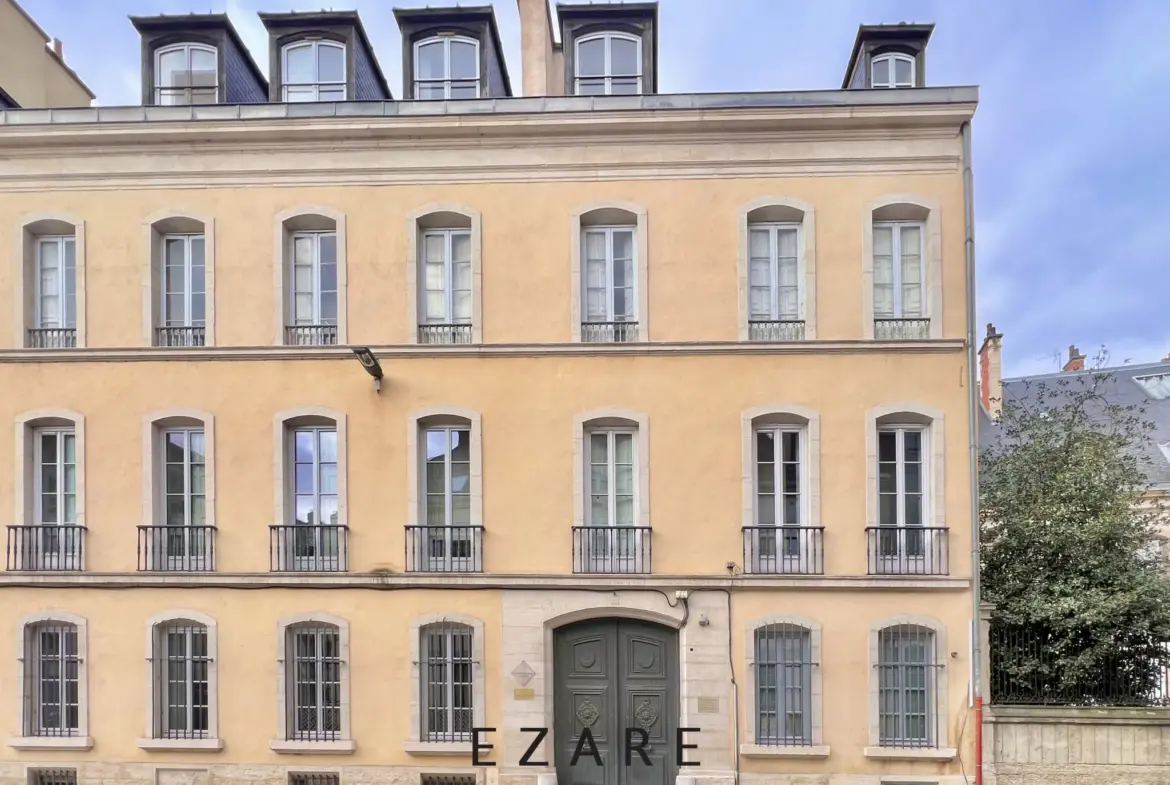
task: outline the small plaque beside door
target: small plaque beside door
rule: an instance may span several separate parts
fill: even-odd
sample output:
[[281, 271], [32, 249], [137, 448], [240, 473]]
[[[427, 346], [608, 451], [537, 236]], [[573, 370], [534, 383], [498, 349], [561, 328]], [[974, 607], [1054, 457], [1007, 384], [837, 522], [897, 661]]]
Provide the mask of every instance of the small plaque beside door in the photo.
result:
[[535, 699], [535, 692], [533, 688], [514, 688], [513, 693], [514, 700], [522, 700], [526, 701]]
[[719, 711], [719, 699], [716, 697], [698, 697], [697, 712], [705, 714], [717, 714]]

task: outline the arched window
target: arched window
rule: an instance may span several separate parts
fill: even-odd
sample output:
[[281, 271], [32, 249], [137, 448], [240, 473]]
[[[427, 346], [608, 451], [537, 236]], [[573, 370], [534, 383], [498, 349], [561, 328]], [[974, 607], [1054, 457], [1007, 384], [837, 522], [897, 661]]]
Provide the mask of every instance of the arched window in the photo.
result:
[[197, 572], [214, 570], [214, 465], [213, 460], [214, 420], [212, 415], [194, 410], [168, 410], [147, 415], [144, 421], [144, 447], [143, 464], [146, 468], [143, 523], [139, 527], [139, 570]]
[[437, 100], [478, 98], [480, 93], [479, 42], [471, 38], [450, 35], [432, 37], [415, 43], [414, 51], [415, 98], [421, 100]]
[[62, 409], [46, 409], [23, 413], [16, 418], [17, 445], [22, 465], [18, 467], [16, 490], [16, 506], [22, 518], [10, 530], [9, 553], [9, 569], [28, 570], [61, 570], [78, 571], [84, 569], [85, 500], [84, 485], [85, 459], [85, 423], [82, 414]]
[[[16, 739], [9, 745], [17, 748], [52, 747], [89, 748], [93, 741], [88, 736], [86, 622], [84, 618], [63, 612], [33, 614], [22, 621], [23, 706], [22, 711], [23, 737], [37, 741], [26, 744]], [[47, 743], [46, 737], [58, 740]]]
[[459, 205], [433, 204], [409, 214], [407, 230], [410, 236], [408, 281], [414, 322], [411, 326], [420, 344], [461, 344], [482, 342], [482, 329], [478, 323], [481, 243], [480, 214], [471, 208]]
[[85, 256], [84, 223], [68, 214], [42, 214], [23, 218], [21, 225], [23, 252], [21, 299], [23, 322], [17, 345], [38, 349], [66, 349], [84, 346], [85, 334], [84, 260]]
[[871, 86], [875, 88], [907, 88], [915, 86], [915, 75], [916, 67], [915, 60], [912, 56], [900, 53], [886, 53], [874, 57], [871, 62]]
[[482, 478], [480, 420], [478, 413], [458, 407], [443, 408], [437, 407], [411, 414], [407, 445], [416, 451], [409, 457], [409, 496], [414, 502], [408, 515], [407, 538], [408, 561], [407, 570], [413, 572], [481, 572], [483, 568]]
[[944, 515], [945, 507], [942, 497], [945, 483], [943, 416], [941, 411], [920, 405], [894, 405], [871, 410], [868, 418], [872, 433], [866, 437], [870, 446], [870, 472], [869, 573], [891, 575], [947, 575], [949, 568], [949, 540]]
[[411, 675], [415, 685], [411, 702], [411, 732], [406, 750], [416, 753], [470, 752], [471, 729], [483, 726], [485, 715], [484, 626], [481, 619], [462, 614], [435, 613], [413, 618], [410, 624], [410, 646]]
[[881, 748], [941, 749], [947, 745], [946, 722], [948, 711], [944, 628], [932, 619], [913, 617], [902, 617], [880, 623], [871, 628], [871, 655], [876, 683], [871, 690], [871, 715], [877, 719], [877, 726], [870, 729], [871, 745]]
[[281, 262], [278, 272], [279, 297], [278, 302], [278, 315], [281, 326], [277, 343], [292, 346], [318, 346], [345, 343], [346, 304], [345, 281], [345, 217], [340, 212], [322, 207], [289, 210], [278, 216], [278, 245], [276, 251]]
[[216, 49], [209, 45], [193, 43], [181, 43], [158, 49], [155, 54], [155, 78], [154, 101], [156, 105], [214, 104], [218, 102], [218, 54]]
[[346, 50], [343, 44], [328, 40], [315, 39], [298, 41], [284, 46], [282, 53], [283, 78], [282, 97], [285, 102], [313, 102], [344, 101], [346, 97]]
[[149, 749], [219, 749], [217, 717], [217, 638], [215, 621], [206, 615], [192, 611], [162, 613], [150, 620], [148, 659], [150, 667], [151, 699], [148, 737], [140, 742], [138, 746]]
[[150, 302], [146, 305], [150, 345], [162, 346], [194, 347], [207, 345], [213, 302], [210, 292], [212, 257], [209, 240], [212, 221], [210, 217], [195, 217], [168, 213], [148, 219], [147, 225], [150, 247]]
[[740, 274], [741, 286], [741, 340], [786, 341], [815, 337], [815, 294], [811, 286], [815, 264], [815, 228], [812, 204], [786, 197], [762, 197], [741, 208]]
[[863, 269], [866, 285], [864, 303], [871, 316], [867, 320], [866, 337], [881, 340], [918, 340], [942, 337], [942, 293], [941, 228], [940, 208], [936, 201], [922, 196], [894, 195], [881, 198], [872, 202], [866, 212]]
[[624, 33], [608, 31], [580, 37], [576, 42], [574, 59], [575, 77], [575, 91], [577, 95], [623, 95], [640, 94], [642, 90], [642, 42], [639, 37]]
[[648, 341], [644, 319], [646, 307], [646, 210], [634, 205], [620, 204], [593, 207], [574, 214], [579, 247], [575, 250], [574, 288], [580, 295], [577, 306], [581, 319], [574, 332], [582, 342], [609, 343]]
[[819, 417], [815, 412], [796, 405], [777, 405], [756, 408], [744, 413], [744, 459], [745, 514], [744, 527], [745, 571], [762, 574], [819, 574], [824, 572], [823, 531], [819, 518]]
[[813, 742], [812, 726], [813, 670], [816, 665], [812, 655], [812, 630], [795, 624], [768, 623], [754, 629], [755, 743], [762, 746], [811, 746]]
[[278, 467], [276, 495], [278, 522], [271, 527], [271, 570], [302, 572], [342, 572], [347, 570], [346, 467], [345, 417], [342, 413], [318, 407], [306, 407], [277, 415], [275, 424]]
[[311, 613], [282, 619], [278, 624], [278, 664], [281, 681], [279, 731], [281, 736], [269, 745], [275, 752], [350, 752], [354, 749], [350, 728], [349, 671], [349, 623], [340, 617], [322, 613]]

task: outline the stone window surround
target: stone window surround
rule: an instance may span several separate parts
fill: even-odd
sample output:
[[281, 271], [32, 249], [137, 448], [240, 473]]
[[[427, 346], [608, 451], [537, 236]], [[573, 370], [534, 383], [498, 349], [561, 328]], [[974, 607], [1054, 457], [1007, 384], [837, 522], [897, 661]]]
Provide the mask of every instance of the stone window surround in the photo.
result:
[[[947, 761], [957, 757], [957, 750], [950, 747], [949, 731], [950, 709], [950, 699], [948, 683], [949, 653], [946, 626], [935, 618], [923, 615], [899, 615], [875, 622], [870, 626], [868, 646], [868, 663], [870, 667], [868, 713], [868, 745], [864, 750], [865, 757], [893, 760], [926, 760]], [[934, 722], [934, 729], [937, 746], [932, 748], [901, 748], [880, 746], [879, 679], [879, 635], [882, 630], [905, 625], [926, 628], [933, 632], [937, 664], [941, 666], [934, 669], [933, 687], [938, 698]]]
[[764, 196], [752, 200], [740, 207], [737, 217], [738, 237], [737, 267], [739, 300], [738, 323], [738, 335], [741, 342], [750, 340], [749, 316], [750, 308], [750, 293], [749, 230], [751, 213], [769, 208], [779, 208], [788, 213], [799, 212], [799, 220], [794, 216], [789, 220], [800, 225], [798, 253], [798, 268], [800, 279], [801, 315], [804, 321], [804, 340], [815, 340], [817, 336], [816, 327], [816, 227], [814, 206], [810, 203], [795, 197], [783, 196]]
[[285, 331], [292, 305], [291, 290], [291, 235], [297, 228], [297, 219], [325, 219], [333, 222], [337, 249], [337, 345], [342, 346], [348, 344], [347, 319], [347, 235], [345, 214], [330, 207], [319, 205], [308, 205], [290, 208], [280, 212], [274, 218], [274, 297], [276, 328], [274, 346], [285, 346]]
[[650, 440], [648, 415], [633, 410], [616, 407], [606, 407], [575, 414], [573, 420], [572, 448], [573, 460], [573, 527], [585, 526], [585, 498], [586, 476], [585, 441], [586, 431], [592, 428], [620, 427], [637, 429], [637, 452], [635, 459], [637, 466], [637, 526], [646, 527], [651, 526], [650, 509]]
[[472, 741], [428, 741], [422, 738], [421, 707], [422, 674], [421, 669], [421, 635], [424, 627], [433, 623], [450, 622], [465, 625], [472, 628], [472, 651], [473, 655], [472, 692], [473, 727], [486, 727], [486, 668], [484, 632], [484, 622], [477, 617], [459, 613], [433, 613], [413, 617], [410, 622], [410, 633], [409, 647], [411, 668], [410, 675], [410, 736], [403, 749], [410, 755], [449, 755], [464, 756], [472, 754]]
[[215, 438], [214, 415], [197, 409], [181, 408], [172, 408], [151, 412], [143, 417], [143, 450], [142, 454], [143, 478], [143, 513], [142, 526], [160, 526], [165, 522], [161, 509], [163, 476], [162, 459], [165, 446], [162, 442], [163, 431], [170, 427], [200, 427], [204, 430], [205, 460], [205, 526], [215, 527]]
[[[571, 213], [571, 235], [570, 250], [571, 272], [571, 342], [581, 343], [581, 326], [583, 314], [583, 229], [590, 225], [590, 214], [597, 213], [603, 215], [617, 211], [631, 214], [634, 218], [635, 237], [634, 252], [636, 314], [638, 326], [638, 343], [650, 342], [649, 319], [648, 275], [649, 265], [648, 240], [648, 214], [646, 208], [635, 203], [616, 199], [595, 201], [578, 207]], [[600, 225], [609, 225], [611, 221], [603, 221]]]
[[[277, 708], [278, 712], [277, 735], [269, 744], [269, 748], [278, 753], [295, 754], [351, 754], [356, 748], [351, 729], [350, 673], [350, 625], [345, 618], [326, 612], [318, 611], [285, 616], [277, 622]], [[289, 694], [287, 665], [290, 654], [288, 650], [288, 636], [291, 628], [303, 624], [329, 624], [337, 627], [339, 632], [341, 729], [339, 739], [319, 741], [289, 739], [287, 699]]]
[[419, 432], [431, 423], [447, 425], [457, 421], [465, 421], [470, 430], [470, 518], [472, 526], [483, 526], [482, 425], [480, 413], [468, 408], [452, 405], [438, 405], [417, 409], [411, 412], [407, 421], [406, 446], [407, 504], [406, 525], [419, 525], [426, 521], [421, 514], [423, 474], [420, 470], [422, 462], [422, 443]]
[[348, 521], [346, 416], [344, 412], [321, 406], [300, 406], [278, 412], [274, 417], [274, 451], [273, 466], [274, 488], [274, 524], [279, 525], [289, 524], [285, 511], [290, 501], [290, 487], [286, 485], [289, 479], [291, 442], [289, 438], [290, 432], [303, 422], [307, 424], [328, 421], [333, 423], [337, 436], [338, 488], [338, 524], [345, 527]]
[[[218, 732], [218, 632], [216, 619], [198, 611], [186, 610], [172, 610], [158, 613], [148, 619], [146, 625], [146, 720], [144, 736], [138, 740], [137, 745], [140, 749], [156, 751], [218, 751], [224, 746]], [[206, 738], [190, 739], [155, 738], [155, 725], [156, 701], [159, 697], [153, 666], [158, 646], [158, 626], [174, 621], [189, 621], [206, 627], [207, 641], [208, 673], [208, 729]]]
[[924, 248], [925, 255], [923, 273], [925, 280], [924, 303], [929, 324], [929, 339], [941, 339], [943, 335], [943, 283], [941, 208], [937, 200], [921, 195], [895, 194], [880, 197], [870, 202], [864, 209], [862, 244], [862, 299], [863, 311], [862, 338], [868, 340], [874, 340], [873, 253], [873, 229], [876, 214], [886, 208], [892, 208], [894, 214], [887, 218], [880, 217], [876, 220], [893, 220], [895, 215], [916, 214], [926, 210]]
[[[866, 453], [867, 469], [866, 492], [866, 527], [876, 527], [878, 523], [878, 441], [879, 421], [884, 419], [904, 424], [909, 420], [928, 421], [924, 426], [930, 446], [927, 456], [928, 484], [926, 488], [929, 506], [925, 526], [946, 528], [946, 513], [945, 418], [942, 411], [924, 403], [904, 402], [878, 406], [870, 409], [866, 415]], [[907, 420], [899, 419], [899, 415], [908, 415]]]
[[449, 216], [460, 217], [468, 223], [470, 228], [472, 292], [472, 313], [471, 324], [473, 344], [483, 344], [482, 277], [482, 217], [480, 212], [463, 204], [443, 202], [433, 202], [408, 212], [406, 226], [407, 248], [406, 280], [408, 305], [407, 310], [409, 337], [408, 343], [417, 344], [421, 309], [420, 285], [422, 281], [419, 271], [421, 261], [419, 257], [421, 233], [428, 229], [466, 228], [449, 224]]
[[[66, 623], [75, 625], [77, 632], [78, 660], [78, 722], [77, 735], [65, 737], [41, 736], [17, 736], [9, 739], [8, 746], [14, 749], [29, 750], [67, 749], [74, 750], [87, 750], [92, 748], [94, 739], [89, 735], [88, 650], [88, 638], [87, 621], [84, 617], [61, 610], [49, 610], [24, 615], [19, 621], [17, 640], [18, 644], [17, 655], [21, 673], [21, 685], [28, 684], [27, 669], [30, 665], [26, 650], [28, 626], [48, 622]], [[27, 698], [22, 689], [18, 705], [17, 728], [24, 729]]]
[[744, 411], [741, 420], [743, 518], [742, 527], [756, 526], [756, 499], [754, 434], [758, 426], [774, 423], [783, 424], [800, 424], [804, 437], [802, 462], [804, 470], [802, 492], [806, 497], [803, 511], [807, 516], [804, 526], [821, 526], [820, 505], [820, 420], [817, 411], [798, 404], [778, 403], [753, 407]]
[[[740, 745], [740, 754], [750, 757], [828, 757], [831, 749], [823, 744], [822, 630], [818, 623], [806, 617], [795, 615], [775, 614], [757, 618], [751, 621], [745, 629], [745, 660], [747, 668], [747, 681], [745, 693], [746, 737], [748, 741]], [[777, 746], [756, 744], [756, 697], [757, 693], [755, 636], [758, 629], [768, 625], [789, 625], [802, 628], [810, 633], [810, 660], [813, 664], [810, 675], [811, 746]]]
[[215, 218], [209, 214], [177, 209], [164, 209], [149, 215], [143, 222], [147, 252], [145, 257], [143, 273], [143, 337], [145, 346], [156, 346], [154, 330], [162, 325], [160, 321], [163, 256], [162, 239], [164, 235], [175, 233], [192, 234], [201, 232], [204, 238], [205, 346], [210, 347], [215, 346]]
[[16, 244], [13, 255], [16, 265], [14, 296], [15, 318], [14, 348], [27, 348], [26, 330], [34, 326], [36, 273], [35, 269], [36, 237], [58, 235], [65, 224], [73, 227], [75, 255], [76, 348], [86, 348], [86, 226], [84, 220], [66, 212], [39, 212], [22, 215], [15, 230]]
[[[76, 483], [77, 526], [85, 527], [85, 415], [65, 408], [44, 408], [20, 413], [15, 420], [16, 444], [16, 475], [14, 487], [14, 523], [32, 526], [35, 486], [33, 460], [34, 441], [32, 437], [35, 429], [42, 427], [73, 427], [75, 437], [77, 485]], [[83, 546], [82, 555], [84, 568], [85, 551]]]

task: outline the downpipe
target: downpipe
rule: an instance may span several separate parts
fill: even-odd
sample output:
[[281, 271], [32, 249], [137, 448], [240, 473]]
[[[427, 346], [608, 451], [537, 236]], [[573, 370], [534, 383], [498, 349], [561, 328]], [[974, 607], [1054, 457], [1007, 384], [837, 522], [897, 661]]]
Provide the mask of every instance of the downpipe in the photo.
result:
[[979, 398], [975, 343], [976, 327], [974, 208], [971, 130], [970, 120], [961, 124], [963, 194], [964, 201], [966, 290], [967, 298], [967, 329], [968, 405], [971, 553], [972, 619], [972, 673], [975, 719], [975, 785], [983, 785], [983, 713], [982, 666], [983, 658], [980, 613], [981, 597], [979, 545], [980, 541], [978, 481], [978, 416]]

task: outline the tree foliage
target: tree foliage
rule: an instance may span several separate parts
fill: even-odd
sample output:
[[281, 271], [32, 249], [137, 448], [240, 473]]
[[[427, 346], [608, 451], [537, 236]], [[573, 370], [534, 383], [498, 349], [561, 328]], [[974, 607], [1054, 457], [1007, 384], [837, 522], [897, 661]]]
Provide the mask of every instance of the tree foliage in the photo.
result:
[[1111, 373], [1098, 371], [1026, 385], [1024, 393], [1006, 398], [993, 444], [985, 445], [980, 457], [982, 577], [985, 600], [995, 604], [990, 676], [995, 701], [1087, 704], [1159, 702], [1161, 677], [1170, 661], [1170, 585], [1164, 560], [1151, 544], [1165, 509], [1148, 497], [1145, 450], [1151, 427], [1140, 407], [1118, 405], [1109, 399]]

